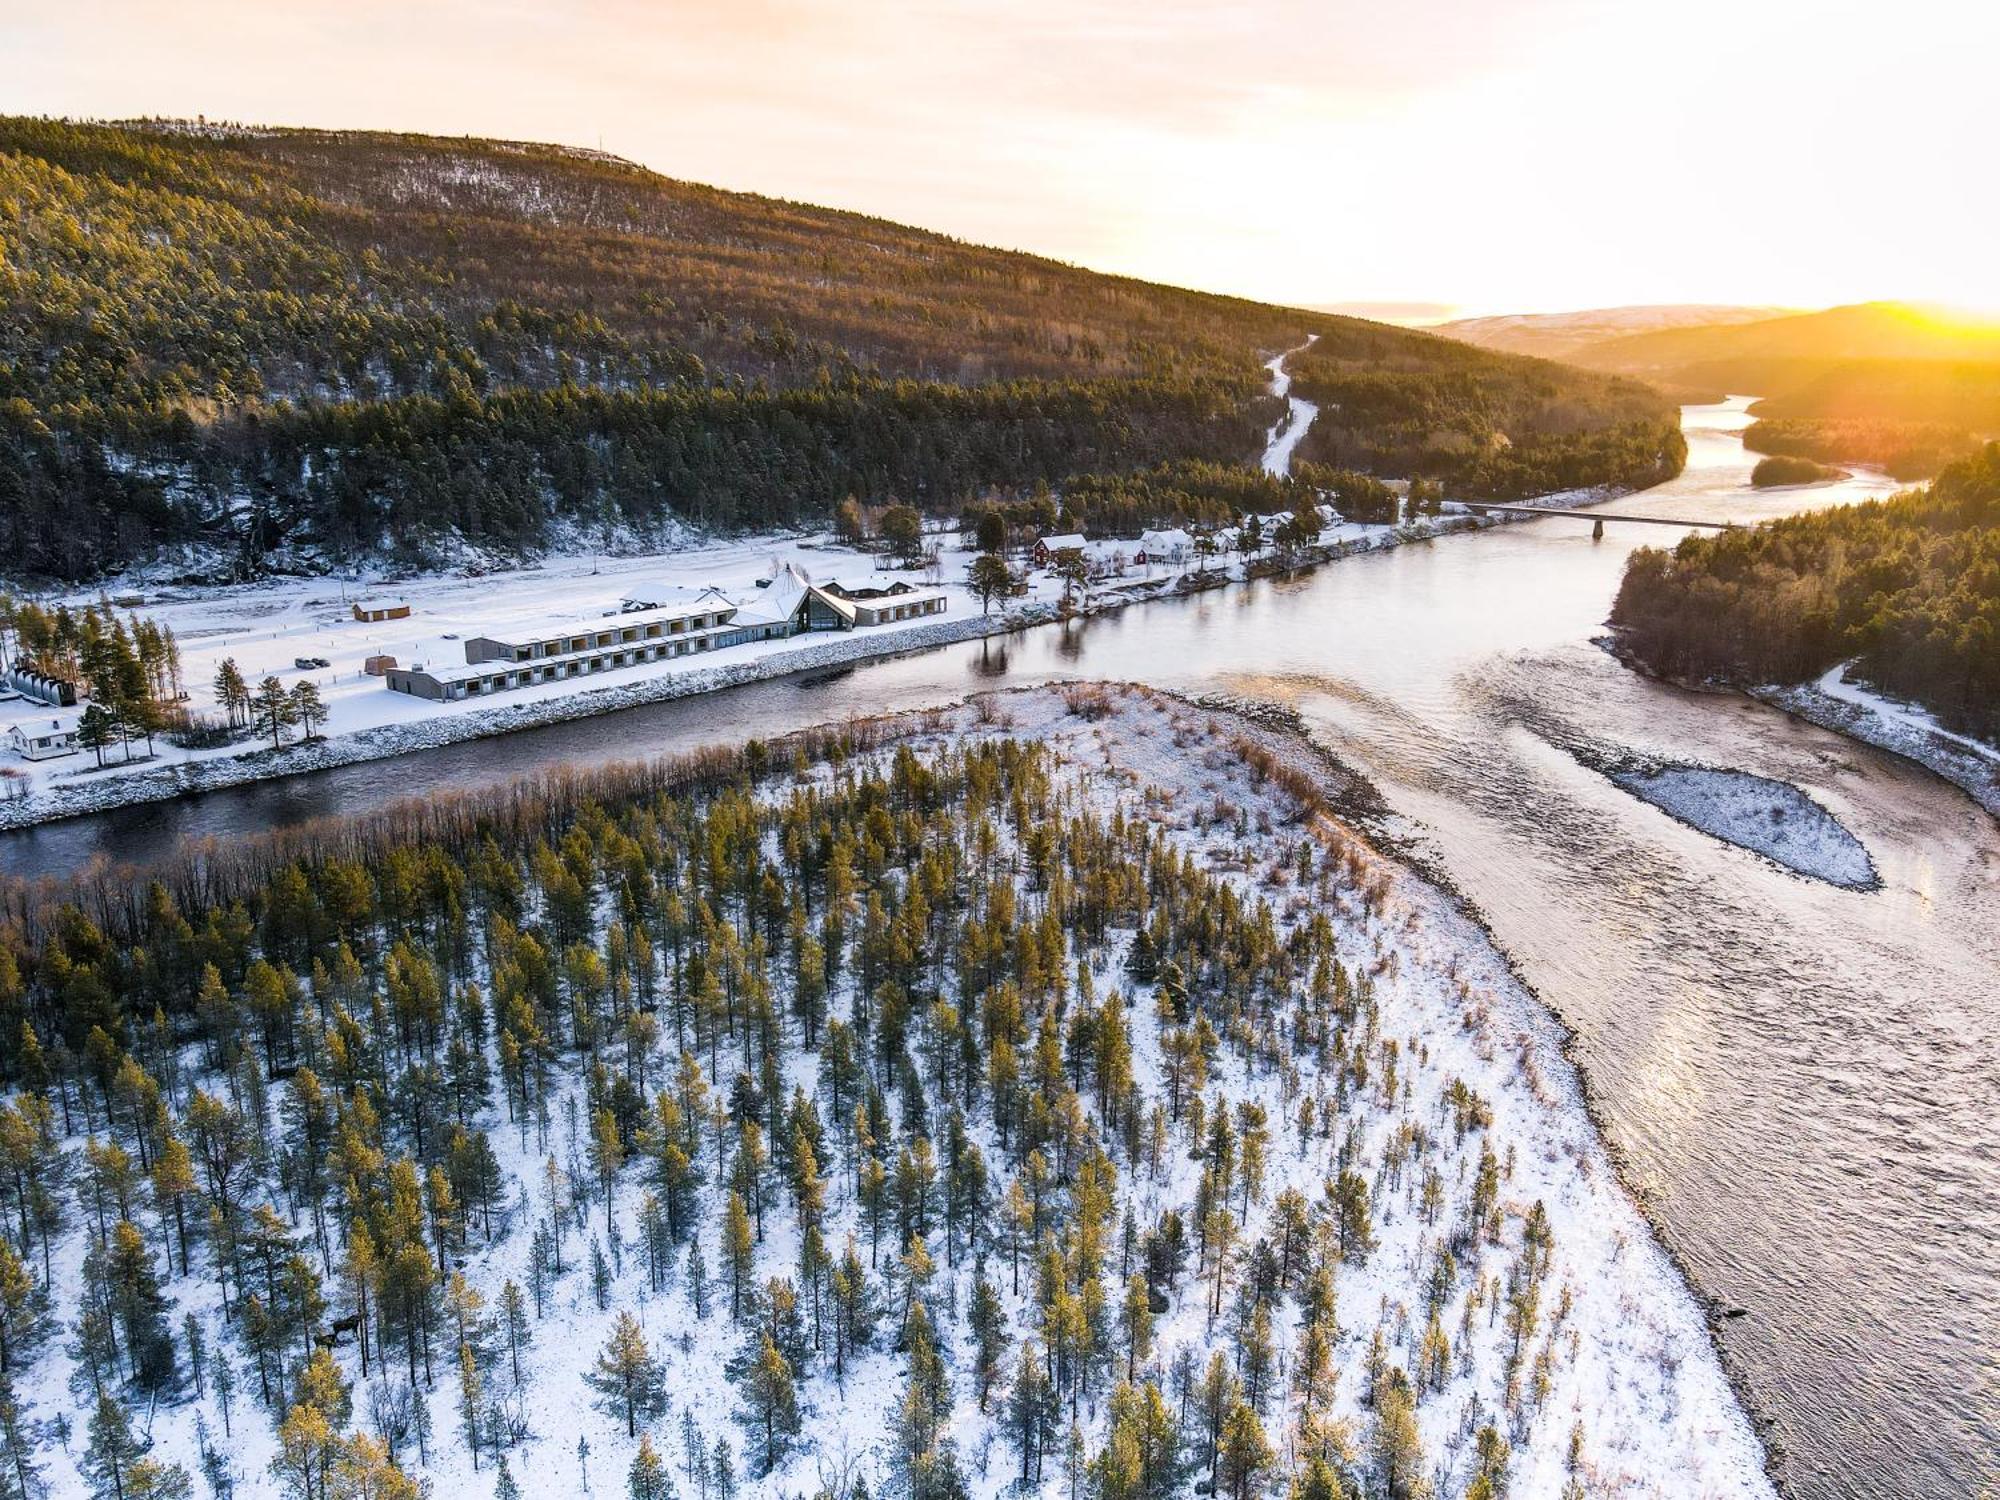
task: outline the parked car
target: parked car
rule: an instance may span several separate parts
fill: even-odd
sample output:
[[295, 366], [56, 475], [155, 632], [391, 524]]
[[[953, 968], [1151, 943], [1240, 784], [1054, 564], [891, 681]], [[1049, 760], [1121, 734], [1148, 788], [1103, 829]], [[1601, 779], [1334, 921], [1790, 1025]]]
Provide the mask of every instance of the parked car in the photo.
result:
[[322, 657], [296, 657], [294, 663], [295, 669], [302, 670], [325, 669], [331, 666], [330, 660]]

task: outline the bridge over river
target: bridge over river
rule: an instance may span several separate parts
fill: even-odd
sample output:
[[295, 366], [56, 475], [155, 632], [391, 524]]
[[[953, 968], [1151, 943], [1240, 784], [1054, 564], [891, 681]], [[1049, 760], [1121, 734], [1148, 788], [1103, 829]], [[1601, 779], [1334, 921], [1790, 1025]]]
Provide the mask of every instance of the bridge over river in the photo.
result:
[[1604, 522], [1636, 523], [1722, 531], [1739, 529], [1739, 523], [1712, 519], [1702, 520], [1650, 515], [1602, 512], [1513, 503], [1494, 503], [1462, 501], [1456, 503], [1461, 509], [1477, 514], [1498, 513], [1528, 516], [1553, 516], [1593, 520], [1595, 535], [1602, 536]]

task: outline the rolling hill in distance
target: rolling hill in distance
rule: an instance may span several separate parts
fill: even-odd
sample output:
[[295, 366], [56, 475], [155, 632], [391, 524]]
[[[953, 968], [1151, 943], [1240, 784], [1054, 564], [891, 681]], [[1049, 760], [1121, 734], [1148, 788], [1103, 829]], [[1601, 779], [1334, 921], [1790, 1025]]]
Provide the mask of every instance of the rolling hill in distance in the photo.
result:
[[1926, 478], [2000, 430], [2000, 324], [1929, 305], [1873, 301], [1812, 312], [1688, 305], [1465, 320], [1441, 326], [1438, 332], [1487, 347], [1540, 356], [1646, 381], [1686, 401], [1713, 401], [1727, 394], [1755, 394], [1757, 422], [1745, 436], [1753, 450], [1774, 455], [1876, 465], [1903, 479]]
[[510, 142], [147, 121], [87, 125], [17, 117], [0, 126], [0, 552], [22, 576], [79, 580], [171, 553], [193, 577], [321, 569], [330, 558], [385, 557], [415, 567], [469, 554], [519, 556], [576, 540], [657, 539], [679, 523], [737, 532], [820, 519], [844, 498], [952, 511], [973, 499], [1021, 497], [1081, 476], [1248, 461], [1277, 412], [1260, 363], [1316, 334], [1313, 369], [1323, 392], [1363, 375], [1379, 444], [1350, 429], [1344, 451], [1492, 496], [1538, 492], [1572, 481], [1641, 483], [1679, 466], [1673, 406], [1651, 388], [1366, 321], [1134, 281], [862, 216], [675, 181], [605, 154]]
[[1437, 324], [1435, 332], [1486, 348], [1556, 360], [1567, 360], [1581, 352], [1613, 340], [1657, 332], [1701, 328], [1724, 328], [1782, 316], [1783, 309], [1711, 304], [1661, 304], [1551, 313], [1532, 313], [1461, 318]]

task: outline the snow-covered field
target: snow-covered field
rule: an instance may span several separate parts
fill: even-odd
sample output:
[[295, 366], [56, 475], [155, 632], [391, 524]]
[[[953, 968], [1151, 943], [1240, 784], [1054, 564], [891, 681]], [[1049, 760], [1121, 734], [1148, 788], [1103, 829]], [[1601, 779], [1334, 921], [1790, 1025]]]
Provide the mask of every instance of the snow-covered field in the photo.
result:
[[[1364, 1451], [1372, 1428], [1363, 1367], [1378, 1329], [1396, 1363], [1413, 1363], [1423, 1317], [1412, 1303], [1438, 1253], [1441, 1233], [1417, 1203], [1417, 1168], [1387, 1176], [1383, 1157], [1413, 1129], [1427, 1133], [1453, 1202], [1465, 1194], [1480, 1146], [1504, 1161], [1499, 1242], [1479, 1245], [1459, 1284], [1492, 1285], [1490, 1310], [1451, 1312], [1452, 1371], [1416, 1415], [1444, 1497], [1464, 1493], [1476, 1426], [1499, 1421], [1514, 1439], [1510, 1495], [1541, 1498], [1565, 1494], [1684, 1499], [1772, 1495], [1758, 1443], [1726, 1381], [1696, 1303], [1618, 1180], [1585, 1110], [1556, 1026], [1473, 923], [1436, 889], [1369, 850], [1231, 747], [1234, 734], [1296, 766], [1306, 754], [1295, 742], [1140, 690], [1114, 690], [1080, 714], [1075, 689], [1010, 693], [906, 723], [918, 753], [972, 740], [1013, 737], [1054, 751], [1059, 798], [1071, 809], [1152, 824], [1193, 862], [1270, 909], [1280, 937], [1318, 919], [1332, 923], [1341, 963], [1372, 986], [1373, 1035], [1401, 1061], [1400, 1083], [1358, 1087], [1343, 1109], [1360, 1134], [1347, 1145], [1294, 1126], [1304, 1096], [1326, 1097], [1334, 1083], [1307, 1068], [1246, 1064], [1234, 1042], [1220, 1050], [1210, 1082], [1220, 1095], [1265, 1106], [1273, 1130], [1264, 1206], [1295, 1186], [1316, 1206], [1350, 1147], [1376, 1186], [1376, 1251], [1339, 1271], [1333, 1412]], [[702, 1232], [718, 1310], [697, 1317], [683, 1273], [654, 1295], [635, 1245], [638, 1188], [624, 1187], [615, 1211], [626, 1253], [605, 1309], [573, 1261], [522, 1360], [526, 1441], [510, 1452], [511, 1468], [527, 1496], [622, 1492], [636, 1445], [581, 1380], [619, 1312], [634, 1311], [667, 1367], [669, 1410], [649, 1427], [684, 1500], [696, 1495], [680, 1471], [683, 1429], [744, 1447], [724, 1366], [743, 1338], [728, 1316], [714, 1212]], [[890, 1487], [884, 1459], [904, 1378], [903, 1357], [882, 1346], [860, 1355], [841, 1389], [823, 1361], [802, 1384], [805, 1442], [769, 1479], [741, 1478], [743, 1496], [813, 1495], [835, 1475], [864, 1476], [873, 1495]], [[547, 1143], [490, 1108], [482, 1120], [499, 1155], [514, 1232], [466, 1257], [466, 1277], [491, 1294], [507, 1276], [526, 1284], [529, 1205], [541, 1204], [544, 1156], [571, 1152], [583, 1079], [564, 1073]], [[972, 1270], [963, 1260], [933, 1285], [955, 1398], [949, 1425], [974, 1496], [1009, 1493], [1017, 1467], [995, 1415], [982, 1417], [973, 1401], [967, 1311]], [[1548, 1389], [1509, 1427], [1500, 1283], [1514, 1263], [1526, 1214], [1544, 1204], [1555, 1246], [1535, 1346], [1548, 1351]], [[140, 1412], [156, 1453], [197, 1471], [196, 1419], [226, 1451], [244, 1497], [275, 1495], [273, 1430], [242, 1380], [227, 1443], [213, 1393]], [[496, 1479], [489, 1458], [477, 1472], [454, 1420], [453, 1374], [439, 1368], [427, 1477], [437, 1500], [485, 1500]], [[1155, 1364], [1231, 1346], [1221, 1328], [1211, 1333], [1198, 1277], [1158, 1320]], [[56, 1339], [21, 1388], [35, 1422], [70, 1411], [70, 1358]], [[1177, 1137], [1158, 1174], [1131, 1179], [1141, 1212], [1188, 1200], [1200, 1169]], [[199, 1255], [193, 1278], [171, 1281], [170, 1327], [191, 1311], [208, 1326], [210, 1347], [235, 1349]], [[1153, 1003], [1130, 1005], [1135, 1073], [1149, 1094], [1162, 1088], [1161, 1029]], [[775, 1209], [755, 1256], [758, 1277], [792, 1272], [800, 1249], [789, 1210]], [[40, 1455], [54, 1500], [82, 1498], [81, 1423], [67, 1453], [48, 1443]], [[847, 1170], [828, 1171], [828, 1242], [836, 1247], [861, 1218]], [[88, 1234], [74, 1212], [55, 1268], [68, 1326]], [[1456, 1081], [1490, 1107], [1490, 1122], [1453, 1147], [1448, 1090]], [[1127, 986], [1128, 932], [1097, 953], [1092, 981], [1100, 997]], [[993, 1268], [1016, 1340], [1028, 1331], [1025, 1297], [1010, 1290], [1003, 1261]], [[1345, 871], [1333, 886], [1293, 881], [1303, 840], [1316, 868]], [[1101, 1442], [1107, 1411], [1094, 1399], [1076, 1413], [1093, 1454]], [[814, 1090], [820, 1056], [794, 1051], [786, 1083]], [[1296, 1305], [1287, 1298], [1275, 1333], [1282, 1366], [1295, 1346]], [[1074, 1494], [1054, 1457], [1037, 1494]], [[1005, 1158], [982, 1115], [972, 1128], [991, 1162]], [[356, 1423], [367, 1426], [365, 1385], [357, 1386]], [[350, 1377], [359, 1374], [352, 1342], [339, 1355]], [[822, 785], [857, 771], [807, 770]], [[491, 1382], [510, 1389], [504, 1355]]]
[[[227, 587], [140, 590], [139, 612], [173, 628], [194, 711], [215, 713], [214, 673], [229, 658], [253, 687], [268, 674], [287, 684], [313, 679], [329, 711], [324, 744], [291, 744], [278, 753], [256, 738], [205, 750], [180, 749], [158, 739], [155, 758], [123, 762], [114, 746], [102, 770], [88, 753], [31, 764], [14, 761], [29, 795], [0, 805], [0, 826], [14, 826], [108, 806], [382, 756], [782, 674], [934, 645], [1054, 617], [1064, 584], [1047, 569], [1028, 569], [1028, 591], [987, 616], [964, 582], [973, 553], [944, 532], [937, 569], [893, 570], [874, 554], [838, 545], [829, 535], [764, 536], [631, 557], [561, 556], [515, 571], [405, 579], [290, 578]], [[756, 598], [758, 582], [788, 563], [818, 582], [940, 584], [950, 593], [946, 616], [742, 645], [709, 654], [641, 664], [591, 678], [591, 688], [551, 681], [488, 698], [437, 703], [392, 691], [362, 668], [377, 653], [442, 667], [464, 664], [463, 640], [558, 615], [584, 621], [612, 612], [635, 586], [657, 581], [716, 589], [742, 602]], [[1084, 608], [1112, 607], [1133, 595], [1171, 587], [1198, 565], [1145, 567], [1131, 562], [1135, 544], [1106, 542], [1089, 549], [1105, 576], [1089, 590]], [[46, 723], [50, 710], [16, 698], [0, 702], [0, 737], [13, 725]], [[408, 603], [410, 618], [370, 624], [353, 619], [353, 603]], [[331, 667], [301, 671], [298, 658], [325, 658]], [[113, 585], [103, 596], [128, 597], [127, 588]], [[1336, 529], [1363, 535], [1386, 527]]]
[[[214, 713], [213, 676], [224, 658], [233, 659], [252, 686], [269, 673], [288, 685], [310, 676], [330, 711], [322, 740], [274, 750], [254, 737], [217, 748], [185, 751], [159, 739], [155, 758], [123, 762], [115, 746], [101, 771], [88, 752], [34, 764], [8, 760], [27, 795], [0, 801], [0, 829], [419, 750], [803, 671], [947, 644], [1053, 620], [1064, 607], [1064, 583], [1053, 571], [1015, 562], [1027, 575], [1027, 593], [984, 611], [964, 583], [974, 553], [953, 533], [938, 534], [939, 567], [911, 572], [884, 567], [874, 554], [837, 545], [829, 535], [763, 536], [637, 557], [563, 556], [511, 572], [390, 580], [280, 579], [252, 585], [143, 591], [138, 611], [173, 627], [194, 709]], [[438, 703], [391, 691], [362, 668], [367, 656], [387, 652], [402, 661], [463, 662], [463, 638], [562, 612], [583, 621], [613, 610], [634, 583], [658, 579], [716, 588], [736, 598], [754, 598], [756, 581], [789, 562], [817, 581], [938, 583], [951, 594], [946, 616], [747, 644], [708, 654], [642, 664], [593, 677], [590, 689], [548, 682], [489, 697]], [[1272, 563], [1271, 554], [1137, 564], [1135, 542], [1108, 540], [1088, 544], [1095, 579], [1077, 590], [1066, 608], [1091, 615], [1182, 590], [1226, 585]], [[1513, 523], [1520, 518], [1449, 514], [1402, 525], [1333, 524], [1297, 559], [1302, 567], [1457, 532]], [[406, 620], [363, 624], [352, 619], [352, 601], [407, 601], [414, 613]], [[0, 702], [0, 729], [46, 721], [50, 711], [18, 699]], [[1583, 505], [1610, 498], [1601, 490], [1543, 497], [1543, 505]], [[331, 668], [301, 672], [291, 664], [298, 657], [325, 657]]]
[[1879, 879], [1865, 847], [1836, 817], [1800, 790], [1788, 784], [1744, 772], [1689, 766], [1669, 766], [1651, 770], [1614, 772], [1612, 779], [1621, 787], [1698, 830], [1764, 856], [1793, 871], [1837, 885], [1872, 889]]
[[1819, 725], [1915, 760], [1967, 792], [1990, 813], [2000, 817], [2000, 747], [1944, 729], [1927, 710], [1876, 693], [1848, 678], [1849, 662], [1830, 669], [1813, 683], [1791, 687], [1771, 686], [1756, 689], [1752, 695]]

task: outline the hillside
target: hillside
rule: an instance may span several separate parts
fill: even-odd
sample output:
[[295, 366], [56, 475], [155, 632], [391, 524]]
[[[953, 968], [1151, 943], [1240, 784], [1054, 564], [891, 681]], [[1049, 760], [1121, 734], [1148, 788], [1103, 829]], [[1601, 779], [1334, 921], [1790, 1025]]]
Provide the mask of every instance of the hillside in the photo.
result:
[[1319, 405], [1320, 414], [1295, 451], [1301, 461], [1374, 474], [1423, 475], [1442, 480], [1453, 493], [1484, 499], [1507, 499], [1603, 484], [1642, 488], [1678, 474], [1687, 453], [1676, 410], [1658, 390], [1636, 381], [1598, 376], [1559, 364], [1489, 351], [1432, 336], [1421, 346], [1374, 325], [1335, 330], [1289, 362], [1296, 394]]
[[579, 533], [661, 535], [677, 519], [724, 530], [782, 525], [823, 514], [844, 496], [952, 508], [967, 499], [1181, 459], [1246, 460], [1272, 415], [1258, 360], [1315, 332], [1364, 335], [1418, 366], [1450, 366], [1457, 346], [1356, 321], [1111, 277], [864, 217], [677, 182], [601, 154], [506, 142], [140, 123], [87, 126], [14, 118], [0, 127], [0, 551], [20, 574], [80, 580], [176, 546], [212, 570], [313, 569], [369, 551], [419, 565], [458, 551], [531, 552]]
[[1574, 355], [1577, 362], [1593, 368], [1667, 377], [1694, 367], [1785, 361], [1839, 363], [1859, 361], [1950, 361], [1966, 363], [2000, 360], [2000, 327], [1959, 320], [1939, 309], [1889, 302], [1875, 302], [1749, 321], [1661, 329], [1599, 341]]
[[1554, 360], [1567, 360], [1586, 348], [1614, 339], [1666, 330], [1699, 327], [1725, 327], [1780, 316], [1782, 309], [1718, 304], [1664, 304], [1595, 309], [1561, 313], [1496, 315], [1455, 320], [1438, 325], [1433, 332], [1486, 348]]

